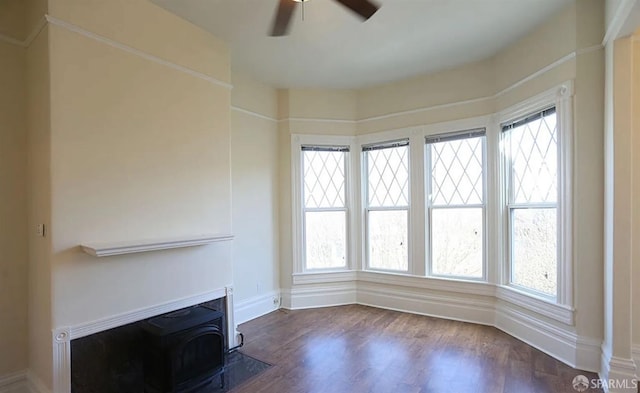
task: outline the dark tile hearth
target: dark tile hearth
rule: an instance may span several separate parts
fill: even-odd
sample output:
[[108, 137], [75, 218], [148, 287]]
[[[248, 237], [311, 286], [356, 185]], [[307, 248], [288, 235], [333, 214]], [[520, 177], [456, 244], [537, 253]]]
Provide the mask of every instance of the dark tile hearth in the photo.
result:
[[201, 390], [201, 393], [216, 393], [227, 392], [237, 387], [271, 367], [271, 364], [266, 363], [256, 359], [241, 352], [237, 351], [227, 355], [227, 364], [225, 374], [225, 388], [220, 388], [219, 383], [219, 379], [215, 378], [209, 385]]

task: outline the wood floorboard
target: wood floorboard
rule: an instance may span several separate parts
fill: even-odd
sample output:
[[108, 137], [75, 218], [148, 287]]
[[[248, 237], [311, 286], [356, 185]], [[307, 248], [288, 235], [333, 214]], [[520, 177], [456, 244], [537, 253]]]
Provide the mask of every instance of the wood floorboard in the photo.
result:
[[245, 336], [244, 353], [272, 364], [270, 369], [235, 389], [232, 393], [428, 393], [576, 393], [571, 384], [576, 375], [583, 374], [590, 378], [598, 378], [595, 374], [574, 369], [493, 327], [484, 326], [356, 305], [292, 311], [279, 310], [241, 325], [239, 329]]

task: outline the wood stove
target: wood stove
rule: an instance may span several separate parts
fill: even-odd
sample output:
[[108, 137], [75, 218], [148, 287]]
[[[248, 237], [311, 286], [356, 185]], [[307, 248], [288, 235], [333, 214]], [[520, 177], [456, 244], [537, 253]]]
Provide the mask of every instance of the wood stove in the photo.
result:
[[194, 392], [208, 384], [216, 377], [220, 377], [220, 383], [224, 387], [225, 356], [223, 326], [223, 313], [201, 305], [148, 319], [142, 324], [145, 332], [144, 378], [145, 392], [154, 393], [181, 393]]

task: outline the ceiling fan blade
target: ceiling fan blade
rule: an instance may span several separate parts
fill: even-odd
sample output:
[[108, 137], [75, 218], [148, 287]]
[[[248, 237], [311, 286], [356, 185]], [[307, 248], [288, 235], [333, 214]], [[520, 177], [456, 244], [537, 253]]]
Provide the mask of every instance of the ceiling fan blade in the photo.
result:
[[335, 0], [351, 10], [362, 17], [365, 20], [369, 19], [380, 7], [373, 3], [368, 0]]
[[297, 4], [295, 1], [289, 0], [280, 0], [278, 8], [275, 15], [271, 32], [271, 36], [282, 36], [286, 35], [290, 24], [293, 13]]

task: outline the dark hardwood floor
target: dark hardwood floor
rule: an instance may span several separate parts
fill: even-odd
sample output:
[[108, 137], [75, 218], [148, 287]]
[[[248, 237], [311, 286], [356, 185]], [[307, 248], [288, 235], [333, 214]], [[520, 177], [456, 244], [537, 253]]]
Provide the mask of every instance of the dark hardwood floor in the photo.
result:
[[281, 393], [431, 392], [444, 393], [557, 392], [576, 393], [571, 382], [576, 375], [583, 374], [590, 378], [597, 378], [595, 374], [574, 369], [495, 328], [356, 305], [294, 311], [280, 310], [241, 325], [239, 329], [245, 336], [245, 345], [241, 351], [275, 366], [235, 389], [234, 393], [276, 392]]

